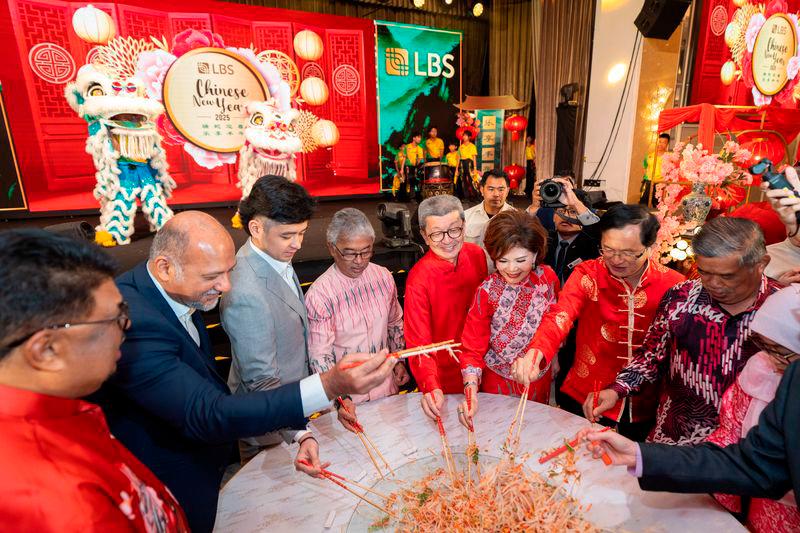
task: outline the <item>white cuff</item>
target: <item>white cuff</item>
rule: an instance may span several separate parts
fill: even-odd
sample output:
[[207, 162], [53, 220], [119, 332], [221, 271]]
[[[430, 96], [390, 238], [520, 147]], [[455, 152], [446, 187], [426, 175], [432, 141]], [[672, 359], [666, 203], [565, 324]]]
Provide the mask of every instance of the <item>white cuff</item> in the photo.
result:
[[330, 402], [326, 394], [319, 374], [314, 374], [305, 378], [300, 381], [300, 392], [304, 416], [307, 417], [316, 412], [329, 407]]
[[298, 443], [299, 443], [308, 435], [309, 435], [313, 436], [310, 430], [306, 429], [305, 430], [301, 430], [297, 431], [293, 437], [293, 442]]

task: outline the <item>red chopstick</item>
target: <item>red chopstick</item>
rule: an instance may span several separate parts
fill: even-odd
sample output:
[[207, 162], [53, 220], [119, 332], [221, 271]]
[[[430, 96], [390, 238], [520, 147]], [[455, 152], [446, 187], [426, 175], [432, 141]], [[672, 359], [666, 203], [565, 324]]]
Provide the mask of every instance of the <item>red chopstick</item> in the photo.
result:
[[[599, 402], [600, 382], [595, 380], [594, 384], [593, 407], [592, 416], [594, 416], [594, 412], [597, 408]], [[608, 454], [604, 451], [602, 454], [601, 458], [605, 465], [608, 466], [613, 462]]]
[[[564, 453], [569, 449], [572, 448], [574, 449], [580, 443], [579, 439], [577, 437], [567, 444], [566, 444], [543, 456], [539, 458], [539, 463], [543, 464]], [[604, 432], [610, 430], [610, 427], [606, 427], [602, 429], [601, 428], [600, 432]]]

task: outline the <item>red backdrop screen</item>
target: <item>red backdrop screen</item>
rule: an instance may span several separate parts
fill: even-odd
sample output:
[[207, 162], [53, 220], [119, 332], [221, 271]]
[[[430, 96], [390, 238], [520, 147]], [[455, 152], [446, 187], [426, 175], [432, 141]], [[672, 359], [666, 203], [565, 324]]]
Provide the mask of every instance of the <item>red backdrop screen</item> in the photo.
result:
[[[306, 108], [322, 118], [334, 121], [341, 134], [337, 145], [298, 157], [298, 181], [316, 196], [348, 196], [379, 192], [377, 161], [376, 101], [374, 24], [369, 20], [207, 1], [171, 1], [139, 0], [135, 3], [92, 3], [113, 17], [118, 36], [139, 38], [164, 37], [170, 44], [175, 34], [189, 28], [210, 30], [221, 35], [227, 46], [253, 47], [258, 51], [275, 49], [293, 58], [303, 80], [307, 75], [323, 77], [331, 95], [325, 105]], [[92, 45], [81, 40], [72, 29], [72, 14], [88, 3], [51, 0], [9, 0], [0, 7], [0, 43], [5, 52], [0, 67], [0, 77], [30, 211], [60, 211], [97, 208], [91, 193], [95, 181], [93, 162], [84, 149], [87, 132], [86, 123], [73, 112], [63, 96], [64, 86], [87, 61]], [[182, 148], [165, 145], [171, 174], [178, 184], [170, 205], [188, 205], [239, 200], [235, 164], [208, 170], [196, 164]], [[307, 62], [294, 54], [293, 36], [302, 29], [311, 29], [323, 38], [324, 54], [316, 62]]]

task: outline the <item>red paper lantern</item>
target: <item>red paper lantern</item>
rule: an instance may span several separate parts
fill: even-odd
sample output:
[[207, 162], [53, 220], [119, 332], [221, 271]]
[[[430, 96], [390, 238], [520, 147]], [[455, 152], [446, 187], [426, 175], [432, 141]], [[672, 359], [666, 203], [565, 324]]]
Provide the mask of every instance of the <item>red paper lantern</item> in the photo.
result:
[[504, 123], [504, 128], [507, 130], [512, 132], [512, 140], [519, 140], [521, 132], [525, 131], [527, 124], [527, 120], [525, 117], [518, 115], [512, 115], [506, 119]]
[[762, 159], [769, 159], [774, 165], [778, 166], [785, 156], [786, 152], [782, 142], [776, 137], [765, 135], [759, 135], [751, 139], [745, 141], [740, 145], [751, 152], [753, 156], [750, 162], [751, 165], [756, 163]]
[[469, 132], [471, 141], [475, 141], [478, 134], [478, 129], [472, 126], [461, 126], [456, 131], [456, 135], [460, 142], [465, 132]]
[[507, 166], [503, 169], [509, 178], [510, 184], [510, 189], [515, 189], [518, 187], [520, 180], [524, 177], [525, 173], [525, 169], [519, 165], [513, 164]]

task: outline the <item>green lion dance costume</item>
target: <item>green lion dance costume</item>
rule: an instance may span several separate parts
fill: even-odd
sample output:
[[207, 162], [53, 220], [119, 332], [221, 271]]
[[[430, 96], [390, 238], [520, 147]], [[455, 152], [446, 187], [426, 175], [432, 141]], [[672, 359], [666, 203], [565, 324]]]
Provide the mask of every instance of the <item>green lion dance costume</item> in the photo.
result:
[[97, 227], [97, 242], [105, 246], [129, 244], [134, 228], [134, 220], [138, 201], [150, 225], [151, 231], [156, 231], [174, 215], [166, 202], [176, 184], [169, 174], [164, 150], [161, 146], [161, 138], [156, 129], [155, 119], [165, 111], [158, 101], [146, 97], [143, 83], [134, 76], [138, 55], [143, 51], [153, 49], [153, 45], [141, 40], [116, 38], [102, 47], [93, 62], [80, 68], [75, 81], [66, 85], [65, 96], [73, 110], [88, 123], [89, 136], [86, 143], [86, 152], [92, 156], [96, 171], [96, 184], [93, 191], [94, 196], [100, 203], [100, 223]]

